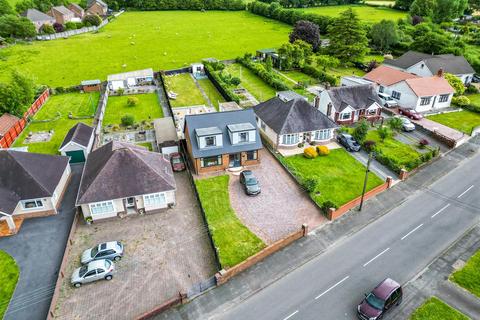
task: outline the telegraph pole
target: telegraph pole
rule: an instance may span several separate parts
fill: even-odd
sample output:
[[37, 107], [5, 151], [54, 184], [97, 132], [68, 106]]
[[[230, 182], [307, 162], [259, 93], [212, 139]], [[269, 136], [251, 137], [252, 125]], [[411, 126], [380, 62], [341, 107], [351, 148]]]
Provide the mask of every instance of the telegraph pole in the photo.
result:
[[368, 159], [366, 169], [365, 177], [364, 182], [361, 199], [360, 205], [358, 211], [361, 211], [363, 206], [364, 198], [366, 191], [367, 184], [368, 180], [368, 175], [370, 171], [370, 167], [371, 161], [373, 157], [373, 152], [370, 152], [368, 156]]

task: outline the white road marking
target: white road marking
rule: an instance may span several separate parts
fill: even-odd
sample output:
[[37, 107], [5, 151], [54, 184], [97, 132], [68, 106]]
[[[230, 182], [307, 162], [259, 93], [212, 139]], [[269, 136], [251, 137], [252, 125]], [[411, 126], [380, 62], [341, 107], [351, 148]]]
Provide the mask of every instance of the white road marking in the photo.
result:
[[406, 238], [421, 227], [423, 226], [423, 223], [419, 225], [412, 230], [401, 238], [401, 240], [404, 240]]
[[458, 196], [456, 197], [459, 198], [460, 198], [464, 195], [474, 187], [474, 185], [471, 186]]
[[337, 286], [341, 284], [341, 283], [345, 281], [350, 277], [348, 276], [347, 276], [341, 280], [322, 293], [316, 297], [315, 296], [315, 300], [316, 300], [324, 295], [333, 289]]
[[299, 312], [297, 309], [296, 311], [291, 314], [282, 320], [286, 320], [290, 318]]
[[433, 218], [442, 212], [451, 205], [449, 204], [446, 205], [434, 214], [430, 217]]
[[389, 250], [391, 249], [389, 248], [386, 249], [374, 257], [363, 265], [363, 267], [365, 267], [373, 261], [382, 255]]

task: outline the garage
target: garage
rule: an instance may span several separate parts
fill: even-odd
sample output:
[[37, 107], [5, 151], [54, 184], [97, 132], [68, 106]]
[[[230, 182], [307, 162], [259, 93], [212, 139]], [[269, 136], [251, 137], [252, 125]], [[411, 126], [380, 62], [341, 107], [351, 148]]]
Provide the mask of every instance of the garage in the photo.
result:
[[70, 163], [81, 163], [86, 161], [85, 156], [83, 150], [77, 150], [75, 151], [69, 151], [65, 152], [66, 154], [66, 156], [70, 157]]
[[80, 122], [70, 129], [60, 147], [59, 151], [62, 155], [70, 157], [70, 163], [82, 163], [86, 161], [88, 155], [91, 150], [93, 145], [94, 135], [94, 128], [87, 125]]

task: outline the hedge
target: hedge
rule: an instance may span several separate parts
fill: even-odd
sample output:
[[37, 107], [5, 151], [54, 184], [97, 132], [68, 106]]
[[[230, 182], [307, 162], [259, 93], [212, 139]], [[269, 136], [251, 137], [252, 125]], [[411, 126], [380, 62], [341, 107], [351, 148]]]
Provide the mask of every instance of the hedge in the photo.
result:
[[332, 86], [337, 86], [339, 83], [339, 78], [336, 76], [329, 75], [329, 74], [323, 71], [319, 70], [312, 66], [308, 65], [307, 65], [302, 68], [302, 72], [320, 81], [321, 82], [326, 82], [330, 84]]
[[229, 101], [234, 101], [238, 103], [240, 103], [240, 97], [236, 94], [235, 94], [230, 86], [224, 82], [218, 74], [212, 67], [209, 63], [205, 62], [204, 61], [204, 65], [207, 72], [213, 79], [212, 83], [217, 84], [223, 91], [228, 98]]
[[237, 62], [249, 69], [255, 74], [272, 87], [277, 90], [281, 91], [292, 90], [288, 86], [284, 84], [282, 80], [278, 79], [276, 75], [266, 69], [264, 65], [257, 63], [253, 62], [249, 57], [244, 57], [242, 58], [237, 58]]
[[133, 0], [127, 2], [127, 7], [132, 8], [149, 11], [158, 10], [226, 10], [237, 11], [246, 9], [243, 0], [198, 0], [194, 1], [178, 0], [170, 0], [166, 1], [156, 0]]

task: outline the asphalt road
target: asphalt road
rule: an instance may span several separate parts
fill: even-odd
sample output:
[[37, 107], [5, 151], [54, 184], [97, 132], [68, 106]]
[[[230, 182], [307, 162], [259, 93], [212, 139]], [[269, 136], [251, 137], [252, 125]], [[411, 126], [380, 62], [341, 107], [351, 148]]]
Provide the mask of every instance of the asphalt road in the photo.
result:
[[[356, 319], [356, 306], [367, 292], [386, 277], [391, 277], [401, 283], [406, 283], [422, 270], [472, 226], [479, 222], [480, 205], [479, 154], [426, 189], [420, 189], [403, 204], [351, 236], [339, 242], [322, 254], [236, 306], [213, 317], [217, 319], [260, 319], [264, 320], [325, 319]], [[396, 312], [393, 308], [392, 315]]]

